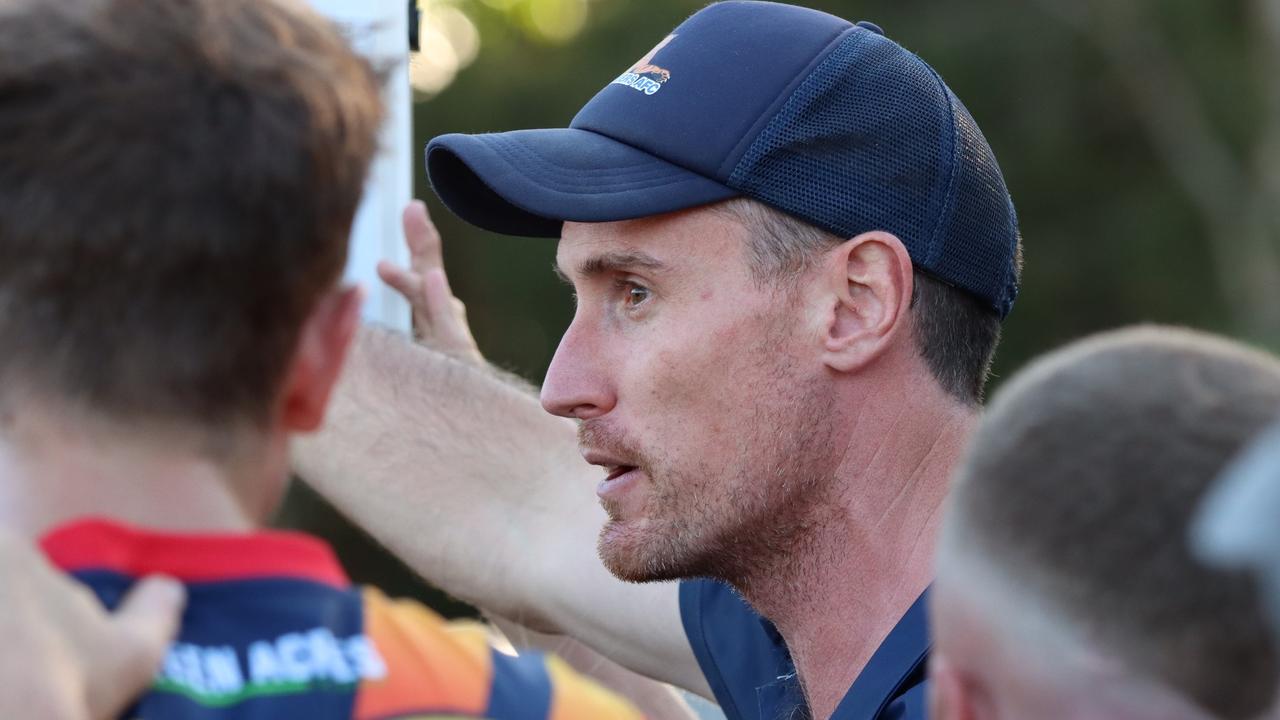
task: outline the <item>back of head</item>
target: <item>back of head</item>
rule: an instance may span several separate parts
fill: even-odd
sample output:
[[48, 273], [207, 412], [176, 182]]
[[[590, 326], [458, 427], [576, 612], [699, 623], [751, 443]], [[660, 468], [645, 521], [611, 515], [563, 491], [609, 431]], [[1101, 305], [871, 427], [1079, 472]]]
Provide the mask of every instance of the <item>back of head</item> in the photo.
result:
[[[1101, 335], [1055, 352], [1023, 372], [997, 395], [957, 479], [939, 558], [939, 587], [941, 594], [994, 593], [1020, 613], [1033, 613], [1056, 633], [1073, 638], [1087, 654], [1139, 683], [1167, 689], [1215, 717], [1236, 720], [1255, 717], [1269, 706], [1280, 669], [1254, 587], [1243, 575], [1208, 568], [1192, 557], [1187, 532], [1200, 499], [1232, 457], [1280, 412], [1280, 361], [1230, 342], [1185, 330], [1142, 328]], [[1028, 657], [1040, 656], [1048, 667], [1060, 661], [1030, 638], [1001, 637], [1002, 644], [1025, 644]], [[1007, 632], [1013, 621], [992, 617], [991, 633]], [[979, 574], [992, 581], [976, 589]]]
[[0, 403], [19, 391], [64, 401], [114, 419], [205, 428], [230, 424], [263, 425], [303, 320], [321, 294], [335, 284], [345, 262], [348, 234], [375, 144], [381, 114], [377, 78], [329, 23], [305, 8], [280, 0], [18, 0], [0, 5], [0, 347]]

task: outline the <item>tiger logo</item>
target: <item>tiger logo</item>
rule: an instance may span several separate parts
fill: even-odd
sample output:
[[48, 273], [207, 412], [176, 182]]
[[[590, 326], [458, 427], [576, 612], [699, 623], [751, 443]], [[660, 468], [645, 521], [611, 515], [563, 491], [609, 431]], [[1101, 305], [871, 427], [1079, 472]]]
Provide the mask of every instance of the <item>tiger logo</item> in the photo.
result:
[[675, 33], [667, 36], [631, 67], [629, 72], [639, 75], [657, 75], [661, 78], [660, 82], [665, 82], [670, 79], [671, 75], [670, 71], [652, 63], [653, 57], [675, 39]]
[[654, 57], [678, 36], [672, 33], [665, 38], [612, 83], [622, 85], [640, 91], [647, 95], [654, 95], [671, 77], [671, 72], [667, 69], [652, 63]]

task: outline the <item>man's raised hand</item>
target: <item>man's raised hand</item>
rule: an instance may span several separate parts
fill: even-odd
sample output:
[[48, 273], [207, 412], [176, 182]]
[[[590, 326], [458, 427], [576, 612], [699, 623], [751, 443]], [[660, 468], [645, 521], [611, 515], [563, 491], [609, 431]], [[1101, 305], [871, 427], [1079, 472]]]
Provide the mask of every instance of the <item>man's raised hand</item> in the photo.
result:
[[388, 261], [380, 262], [377, 269], [380, 278], [404, 297], [413, 308], [414, 336], [424, 344], [451, 355], [480, 363], [483, 358], [469, 328], [464, 304], [452, 294], [443, 265], [441, 239], [422, 201], [414, 200], [404, 210], [402, 218], [411, 265], [407, 270]]

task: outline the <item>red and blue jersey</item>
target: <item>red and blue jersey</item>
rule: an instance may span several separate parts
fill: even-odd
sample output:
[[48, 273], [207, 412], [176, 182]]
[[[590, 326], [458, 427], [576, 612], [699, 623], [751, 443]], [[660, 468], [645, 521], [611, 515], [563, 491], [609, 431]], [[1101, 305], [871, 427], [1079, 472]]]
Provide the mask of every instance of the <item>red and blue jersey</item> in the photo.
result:
[[107, 607], [114, 607], [138, 577], [159, 572], [184, 582], [189, 597], [180, 631], [151, 689], [125, 716], [130, 719], [237, 720], [282, 718], [382, 720], [444, 718], [494, 718], [500, 720], [576, 720], [641, 717], [630, 705], [572, 672], [563, 662], [536, 654], [507, 655], [493, 649], [481, 624], [448, 622], [421, 604], [388, 599], [377, 590], [352, 586], [329, 547], [317, 539], [299, 533], [263, 532], [247, 535], [199, 535], [155, 533], [95, 519], [57, 528], [42, 540], [43, 550], [52, 562], [90, 587]]

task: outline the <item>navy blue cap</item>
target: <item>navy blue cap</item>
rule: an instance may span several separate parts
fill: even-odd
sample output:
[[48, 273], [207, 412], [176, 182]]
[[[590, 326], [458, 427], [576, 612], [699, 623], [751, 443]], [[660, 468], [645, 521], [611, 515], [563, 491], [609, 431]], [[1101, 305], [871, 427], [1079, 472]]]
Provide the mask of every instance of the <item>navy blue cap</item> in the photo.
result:
[[927, 64], [889, 39], [873, 23], [854, 23], [817, 11], [773, 2], [718, 2], [696, 13], [585, 105], [568, 127], [475, 135], [451, 134], [433, 139], [427, 147], [427, 169], [433, 188], [447, 207], [468, 222], [499, 233], [558, 238], [564, 221], [607, 222], [660, 214], [745, 195], [846, 239], [874, 229], [890, 232], [902, 239], [916, 268], [979, 297], [1004, 317], [1016, 298], [1017, 218], [994, 155], [967, 110]]

